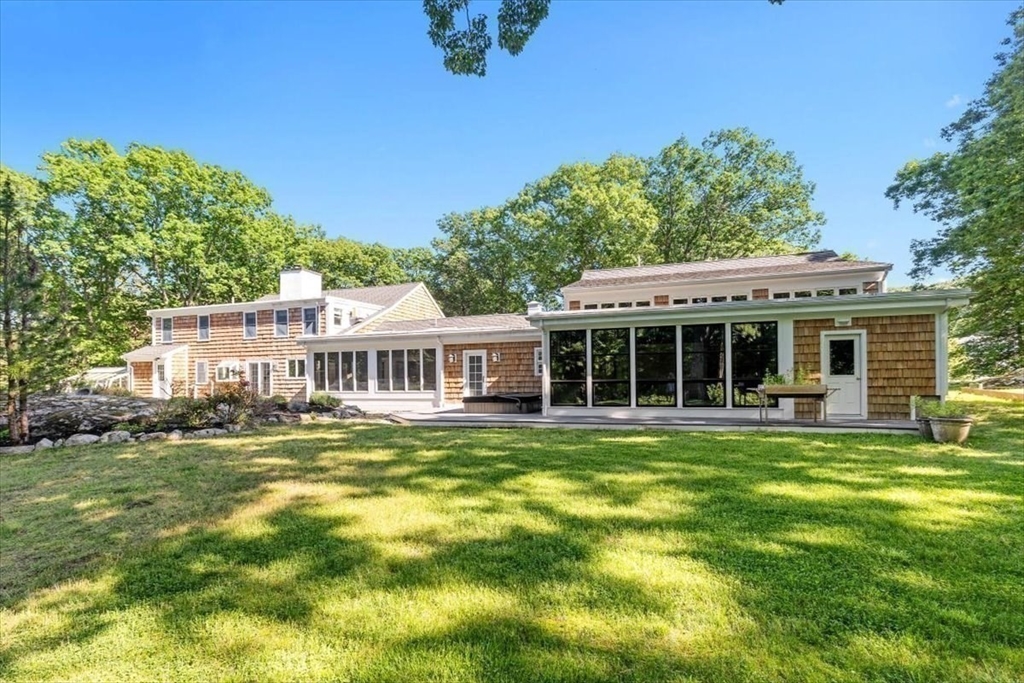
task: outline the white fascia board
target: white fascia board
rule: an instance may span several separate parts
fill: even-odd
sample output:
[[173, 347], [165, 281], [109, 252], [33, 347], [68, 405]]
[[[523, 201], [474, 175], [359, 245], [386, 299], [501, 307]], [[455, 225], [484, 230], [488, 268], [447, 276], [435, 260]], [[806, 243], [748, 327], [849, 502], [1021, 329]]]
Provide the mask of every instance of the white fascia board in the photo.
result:
[[640, 282], [629, 284], [585, 285], [575, 284], [561, 288], [561, 293], [620, 291], [630, 291], [655, 288], [662, 289], [666, 287], [714, 285], [718, 283], [739, 282], [763, 283], [778, 280], [839, 277], [847, 275], [869, 273], [888, 273], [892, 268], [891, 264], [886, 267], [877, 266], [845, 269], [833, 271], [795, 272], [790, 273], [741, 275], [695, 279], [689, 278], [670, 279]]
[[458, 330], [444, 329], [354, 334], [314, 337], [301, 337], [294, 339], [297, 343], [310, 347], [343, 345], [347, 348], [365, 348], [368, 344], [375, 348], [384, 348], [389, 342], [402, 343], [417, 341], [439, 341], [445, 344], [454, 344], [471, 343], [479, 341], [501, 341], [505, 340], [516, 341], [533, 340], [540, 341], [541, 333], [536, 327], [510, 330], [482, 329], [478, 330], [464, 329]]
[[[385, 307], [368, 303], [356, 300], [343, 298], [332, 296], [325, 296], [324, 301], [329, 304], [338, 304], [369, 309], [375, 313]], [[289, 304], [291, 301], [279, 301], [277, 308], [285, 308], [284, 304]]]
[[528, 316], [529, 323], [539, 328], [569, 328], [582, 325], [620, 323], [628, 325], [663, 321], [668, 318], [677, 322], [734, 321], [741, 315], [744, 321], [755, 321], [759, 319], [774, 319], [780, 316], [798, 316], [802, 318], [815, 315], [827, 317], [837, 314], [865, 317], [892, 314], [934, 313], [967, 304], [972, 293], [966, 290], [923, 290], [921, 291], [870, 295], [866, 294], [829, 297], [814, 297], [805, 299], [765, 300], [688, 305], [545, 312]]

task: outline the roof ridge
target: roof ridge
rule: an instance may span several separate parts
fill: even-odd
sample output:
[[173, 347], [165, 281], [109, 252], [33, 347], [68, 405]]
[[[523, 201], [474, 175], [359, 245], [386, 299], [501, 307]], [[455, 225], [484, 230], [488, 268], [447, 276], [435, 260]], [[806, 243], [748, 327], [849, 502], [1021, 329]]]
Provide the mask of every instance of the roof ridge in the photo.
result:
[[634, 266], [621, 266], [610, 268], [592, 268], [582, 270], [583, 275], [596, 272], [607, 273], [632, 270], [642, 268], [663, 267], [716, 263], [747, 261], [758, 259], [765, 259], [782, 258], [798, 256], [806, 256], [818, 254], [830, 254], [838, 259], [839, 255], [833, 249], [825, 249], [779, 254], [770, 254], [729, 258], [713, 258], [700, 260], [642, 264]]

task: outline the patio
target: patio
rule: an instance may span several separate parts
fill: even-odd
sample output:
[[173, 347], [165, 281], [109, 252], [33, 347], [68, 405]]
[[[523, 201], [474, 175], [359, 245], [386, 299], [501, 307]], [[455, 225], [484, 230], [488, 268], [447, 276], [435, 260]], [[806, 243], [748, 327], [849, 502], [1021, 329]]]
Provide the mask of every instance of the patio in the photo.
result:
[[827, 421], [799, 420], [771, 420], [762, 423], [748, 418], [703, 418], [670, 416], [658, 417], [557, 416], [545, 417], [539, 413], [517, 414], [465, 414], [460, 408], [429, 413], [397, 412], [390, 417], [401, 425], [431, 427], [533, 428], [618, 429], [649, 429], [691, 431], [758, 431], [820, 433], [866, 433], [917, 434], [916, 423], [912, 421], [888, 420], [847, 420], [831, 419]]

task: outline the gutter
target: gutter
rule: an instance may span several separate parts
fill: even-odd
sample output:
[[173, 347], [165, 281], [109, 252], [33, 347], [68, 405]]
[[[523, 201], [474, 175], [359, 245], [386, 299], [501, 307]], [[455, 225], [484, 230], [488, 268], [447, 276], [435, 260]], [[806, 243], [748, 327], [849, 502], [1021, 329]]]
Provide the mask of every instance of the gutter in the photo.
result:
[[443, 343], [446, 337], [448, 343], [457, 343], [457, 338], [461, 336], [477, 338], [485, 337], [514, 338], [520, 337], [538, 339], [538, 330], [534, 327], [518, 328], [440, 329], [436, 328], [420, 330], [347, 334], [320, 337], [296, 338], [295, 341], [301, 345], [310, 347], [341, 342], [348, 344], [355, 344], [367, 341], [375, 342], [391, 340], [405, 340], [421, 338], [435, 339]]

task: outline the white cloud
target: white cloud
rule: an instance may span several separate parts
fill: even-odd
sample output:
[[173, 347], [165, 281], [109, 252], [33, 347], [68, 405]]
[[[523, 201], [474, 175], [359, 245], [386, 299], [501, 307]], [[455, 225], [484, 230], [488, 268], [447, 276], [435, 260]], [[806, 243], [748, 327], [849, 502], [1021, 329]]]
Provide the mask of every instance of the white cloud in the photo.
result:
[[955, 94], [953, 97], [946, 101], [945, 106], [948, 108], [952, 108], [956, 107], [961, 104], [962, 100], [960, 94]]

